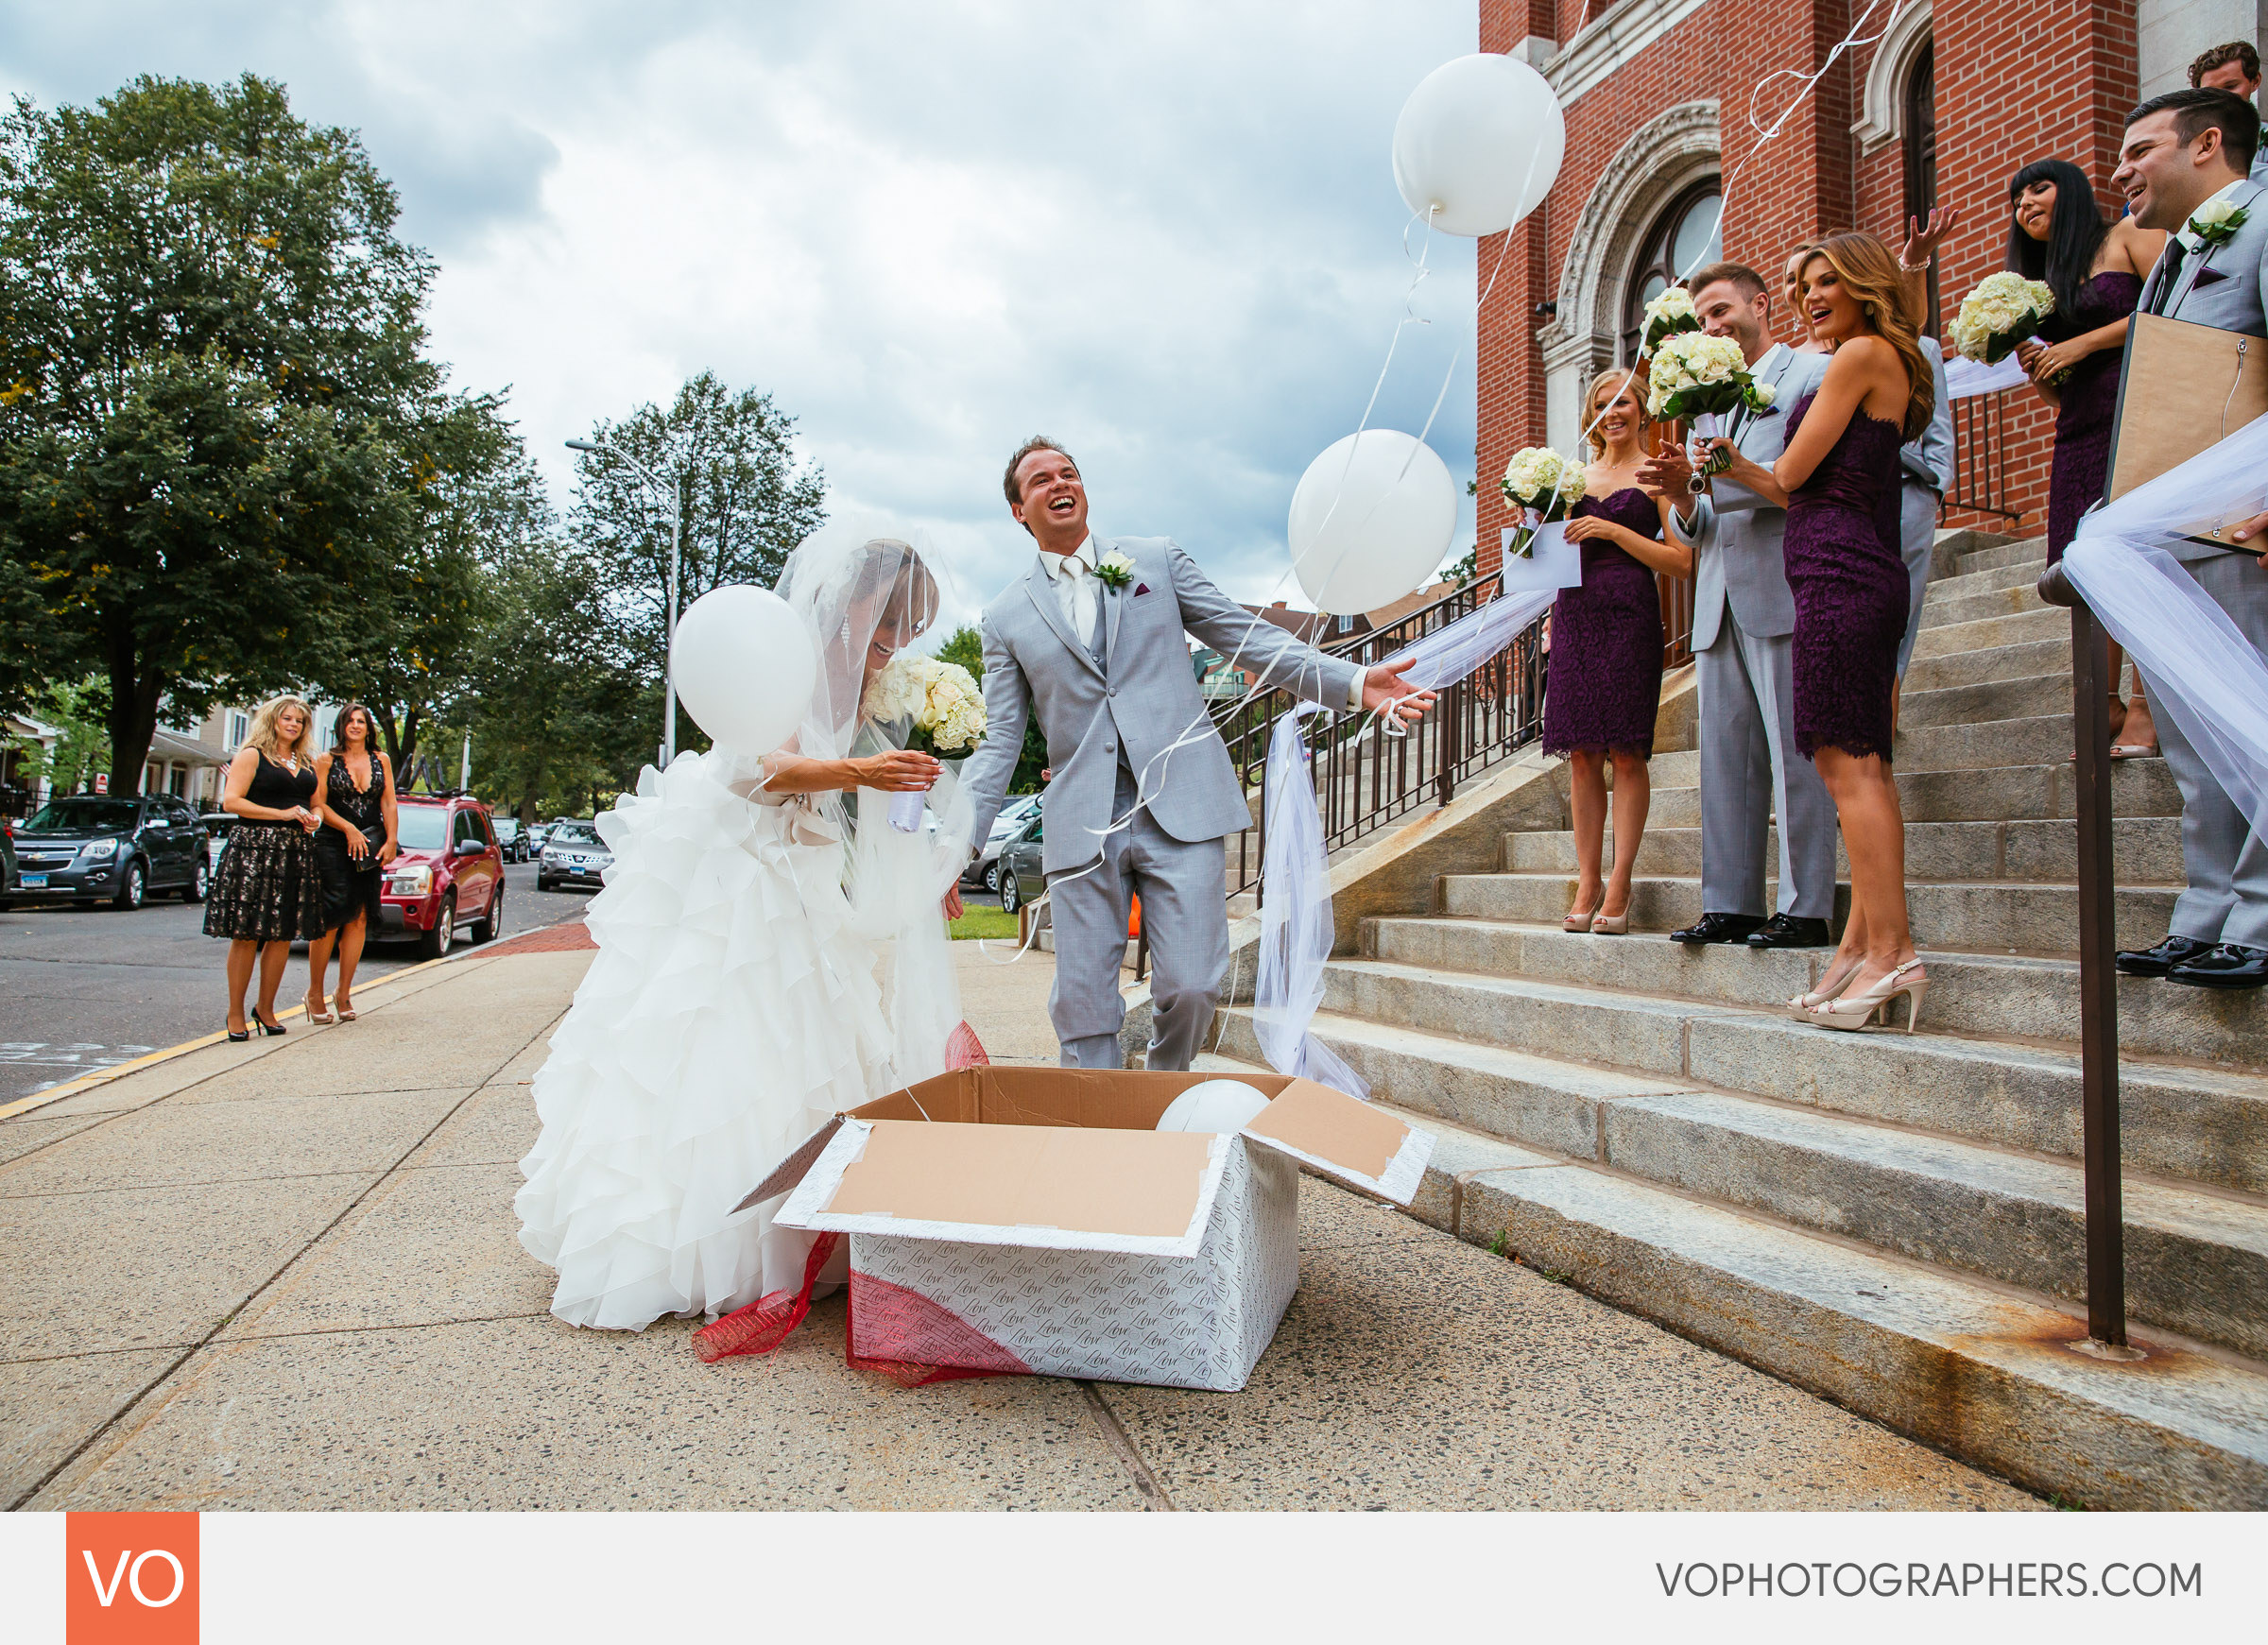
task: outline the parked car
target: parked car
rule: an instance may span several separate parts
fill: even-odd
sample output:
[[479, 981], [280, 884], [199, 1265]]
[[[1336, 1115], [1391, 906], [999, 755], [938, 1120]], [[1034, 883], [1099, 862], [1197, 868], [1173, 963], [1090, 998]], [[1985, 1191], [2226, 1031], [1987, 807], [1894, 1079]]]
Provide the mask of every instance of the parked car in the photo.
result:
[[613, 860], [612, 852], [600, 838], [593, 822], [564, 819], [553, 826], [539, 861], [538, 887], [546, 891], [560, 885], [578, 884], [599, 887]]
[[381, 901], [382, 936], [416, 936], [425, 958], [438, 958], [452, 951], [459, 920], [469, 923], [472, 942], [487, 942], [501, 933], [504, 917], [504, 862], [488, 812], [477, 800], [455, 797], [430, 798], [400, 796], [397, 802], [398, 855], [386, 870]]
[[11, 819], [0, 818], [0, 911], [7, 908], [6, 895], [14, 885], [17, 872], [12, 830], [16, 826]]
[[1003, 845], [998, 857], [998, 893], [1002, 911], [1013, 915], [1025, 903], [1038, 898], [1044, 891], [1045, 878], [1042, 863], [1042, 817], [1036, 813]]
[[215, 870], [231, 831], [236, 820], [232, 814], [222, 812], [201, 814], [199, 821], [206, 837], [206, 853], [209, 868]]
[[106, 900], [119, 909], [139, 909], [152, 891], [172, 891], [193, 903], [204, 898], [210, 875], [203, 832], [196, 813], [181, 799], [163, 795], [112, 797], [80, 793], [53, 799], [14, 831], [15, 877], [8, 895], [17, 900], [69, 900], [85, 908]]
[[963, 877], [966, 883], [981, 883], [985, 891], [997, 893], [1000, 887], [999, 856], [1006, 842], [1039, 813], [1041, 796], [1013, 796], [1004, 804], [988, 833], [988, 837]]
[[491, 822], [504, 861], [508, 864], [529, 861], [530, 849], [529, 830], [523, 829], [515, 817], [492, 817]]

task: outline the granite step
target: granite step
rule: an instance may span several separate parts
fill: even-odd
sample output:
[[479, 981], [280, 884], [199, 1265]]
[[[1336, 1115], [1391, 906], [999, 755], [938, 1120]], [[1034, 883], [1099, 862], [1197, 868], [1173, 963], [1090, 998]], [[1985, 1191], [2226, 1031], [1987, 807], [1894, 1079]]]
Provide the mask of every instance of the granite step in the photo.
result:
[[[2065, 819], [2033, 819], [2017, 821], [1937, 822], [1908, 823], [1905, 831], [1907, 875], [1913, 881], [2015, 881], [2074, 883], [2076, 879], [2076, 824]], [[2133, 817], [2114, 820], [2114, 863], [2121, 884], [2180, 884], [2184, 882], [2178, 817]], [[1572, 831], [1522, 831], [1504, 835], [1503, 866], [1508, 871], [1571, 874], [1576, 870]], [[1649, 875], [1696, 875], [1702, 871], [1701, 830], [1649, 826], [1640, 846], [1636, 869]], [[1778, 839], [1777, 826], [1767, 831], [1766, 865], [1778, 865]], [[1838, 876], [1848, 879], [1847, 854], [1837, 836]], [[1603, 841], [1606, 862], [1612, 861], [1614, 832], [1609, 823]]]
[[[1916, 655], [1911, 660], [1903, 686], [1908, 696], [1942, 689], [2016, 678], [2060, 675], [2068, 681], [2071, 660], [2068, 627], [2053, 638], [1934, 655]], [[2065, 701], [2069, 701], [2068, 683]]]
[[2009, 567], [1967, 574], [1981, 580], [1974, 586], [1951, 592], [1947, 584], [1933, 584], [1926, 589], [1920, 628], [1925, 631], [2034, 612], [2054, 610], [2036, 592], [2036, 574], [2026, 575], [2027, 567]]
[[2013, 720], [2071, 713], [2073, 699], [2067, 654], [2058, 652], [2057, 660], [2068, 666], [2039, 674], [1919, 690], [1910, 679], [1900, 701], [1898, 725], [1908, 733], [1919, 728]]
[[[1907, 888], [1908, 916], [1915, 941], [1921, 946], [2019, 953], [2075, 954], [2078, 943], [2078, 892], [2075, 885], [2028, 881], [1923, 881], [1909, 874]], [[1553, 923], [1564, 918], [1573, 900], [1577, 883], [1571, 873], [1505, 873], [1443, 876], [1438, 880], [1439, 911], [1449, 916], [1498, 921]], [[1691, 924], [1705, 911], [1698, 876], [1635, 875], [1628, 911], [1632, 934], [1661, 934]], [[2117, 937], [2121, 947], [2147, 947], [2166, 934], [2179, 886], [2120, 885], [2115, 894]], [[1777, 874], [1767, 881], [1766, 902], [1777, 900]], [[1838, 920], [1847, 904], [1847, 886], [1838, 892]]]
[[2070, 619], [2068, 611], [2042, 604], [2004, 614], [1982, 616], [1972, 620], [1931, 625], [1926, 620], [1917, 636], [1913, 657], [1921, 659], [2054, 639], [2070, 642]]
[[[1415, 1024], [1425, 1015], [1444, 1032], [1501, 1045], [1552, 1044], [1561, 1055], [1587, 1055], [1546, 1027], [1531, 1032], [1527, 1003], [1507, 1003], [1506, 995], [1558, 988], [1577, 1016], [1606, 1010], [1594, 1022], [1612, 1065], [1690, 1072], [1689, 1049], [1668, 1063], [1650, 1061], [1652, 1039], [1625, 1045], [1629, 1026], [1657, 1020], [1618, 1015], [1632, 1001], [1648, 1002], [1675, 1017], [1744, 1011], [1773, 1032], [1767, 1040], [1744, 1043], [1737, 1054], [1797, 1058], [1744, 1076], [1728, 1061], [1710, 1082], [2056, 1153], [2077, 1149], [2075, 1110], [2037, 1110], [2032, 1096], [2008, 1097], [2017, 1067], [2064, 1070], [2077, 1080], [2078, 970], [2074, 961], [1928, 951], [1929, 984], [1920, 1033], [1874, 1029], [1841, 1035], [1779, 1016], [1783, 1002], [1817, 985], [1830, 950], [1753, 951], [1741, 944], [1691, 947], [1658, 938], [1589, 936], [1545, 926], [1423, 917], [1365, 921], [1363, 955], [1332, 960], [1325, 972], [1328, 999], [1379, 998], [1381, 1007], [1332, 1004], [1351, 1013]], [[2254, 1102], [2268, 1035], [2268, 997], [2194, 989], [2153, 979], [2120, 977], [2122, 1079], [2188, 1088], [2199, 1081], [2243, 1096], [2237, 1106], [2167, 1098], [2168, 1124], [2198, 1132], [2142, 1148], [2143, 1169], [2268, 1192], [2268, 1136]], [[1924, 1102], [1928, 1091], [1839, 1093], [1832, 1081], [1858, 1077], [1844, 1056], [1882, 1057], [1897, 1053], [1899, 1080], [1946, 1066], [1943, 1059], [1973, 1055], [1984, 1066], [1948, 1088], [1979, 1109], [1973, 1132], [1955, 1112], [1926, 1120], [1900, 1105]], [[1433, 1006], [1416, 998], [1429, 987], [1454, 997]], [[2179, 1076], [2143, 1063], [2191, 1064]], [[2000, 1111], [2002, 1101], [2017, 1102], [2025, 1118]], [[2076, 1103], [2076, 1083], [2056, 1089]]]
[[1966, 574], [1977, 571], [2023, 564], [2035, 567], [2035, 577], [2044, 569], [2046, 561], [2046, 540], [2043, 536], [1970, 549], [1961, 553], [1956, 559], [1957, 574]]
[[[1944, 770], [1894, 770], [1906, 823], [2072, 818], [2075, 814], [2077, 784], [2074, 762], [2059, 758], [2042, 763]], [[2112, 774], [2113, 809], [2116, 816], [2179, 817], [2180, 794], [2162, 758], [2116, 762]], [[1651, 786], [1649, 827], [1699, 827], [1700, 821], [1697, 755], [1681, 753], [1658, 757], [1650, 765]]]
[[1931, 579], [1924, 587], [1924, 613], [1950, 603], [1976, 596], [2036, 588], [2041, 566], [2028, 560], [2002, 566], [1975, 568]]
[[2076, 746], [2068, 697], [2062, 710], [2021, 718], [1995, 718], [1976, 722], [1902, 726], [1894, 748], [1893, 766], [1899, 772], [1915, 774], [1952, 770], [1968, 771], [2039, 764], [2066, 759]]

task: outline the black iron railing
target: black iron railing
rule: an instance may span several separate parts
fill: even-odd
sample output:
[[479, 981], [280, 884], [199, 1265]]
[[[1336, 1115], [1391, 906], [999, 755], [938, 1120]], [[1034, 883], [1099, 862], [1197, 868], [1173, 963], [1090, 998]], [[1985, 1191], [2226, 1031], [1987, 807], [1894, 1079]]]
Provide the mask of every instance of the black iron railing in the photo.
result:
[[[1305, 723], [1326, 849], [1334, 850], [1416, 813], [1450, 803], [1458, 787], [1539, 737], [1546, 668], [1545, 618], [1539, 618], [1479, 670], [1441, 693], [1433, 712], [1402, 737], [1391, 737], [1350, 717], [1314, 716]], [[1491, 574], [1385, 626], [1325, 648], [1331, 654], [1366, 668], [1394, 658], [1416, 641], [1467, 616], [1501, 591], [1501, 576]], [[1280, 689], [1219, 711], [1213, 719], [1256, 810], [1273, 723], [1297, 700]], [[1256, 814], [1256, 822], [1228, 840], [1228, 894], [1260, 890], [1265, 825]]]
[[2005, 425], [2007, 390], [1958, 399], [1953, 407], [1957, 471], [1953, 487], [1942, 499], [1942, 511], [1967, 510], [2011, 520], [2019, 518], [2023, 510], [2010, 505]]

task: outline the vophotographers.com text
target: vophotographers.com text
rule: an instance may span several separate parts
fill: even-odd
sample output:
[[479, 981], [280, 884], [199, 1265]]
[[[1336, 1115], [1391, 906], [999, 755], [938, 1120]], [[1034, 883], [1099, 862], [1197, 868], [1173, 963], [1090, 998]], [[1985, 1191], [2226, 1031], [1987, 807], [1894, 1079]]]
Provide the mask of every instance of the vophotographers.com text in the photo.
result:
[[1665, 1597], [1719, 1598], [2163, 1598], [2202, 1596], [2202, 1563], [2108, 1562], [2092, 1573], [2085, 1563], [2031, 1562], [1936, 1564], [1918, 1562], [1797, 1562], [1756, 1564], [1727, 1561], [1654, 1566]]

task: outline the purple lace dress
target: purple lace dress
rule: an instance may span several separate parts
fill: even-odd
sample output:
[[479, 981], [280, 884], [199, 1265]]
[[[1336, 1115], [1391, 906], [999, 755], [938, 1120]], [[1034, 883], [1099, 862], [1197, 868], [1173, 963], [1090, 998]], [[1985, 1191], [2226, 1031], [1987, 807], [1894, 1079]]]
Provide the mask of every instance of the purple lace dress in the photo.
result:
[[[2082, 514], [2101, 498], [2106, 481], [2107, 460], [2120, 386], [2122, 351], [2102, 349], [2085, 358], [2059, 387], [2048, 516], [2048, 559], [2057, 561], [2072, 539]], [[2107, 271], [2087, 281], [2074, 314], [2052, 316], [2043, 331], [2049, 341], [2058, 342], [2103, 327], [2135, 312], [2142, 288], [2142, 280], [2125, 271]]]
[[[1858, 410], [1808, 481], [1791, 493], [1784, 540], [1785, 565], [1796, 612], [1793, 635], [1794, 726], [1797, 749], [1805, 758], [1831, 746], [1856, 756], [1891, 757], [1893, 692], [1897, 658], [1908, 615], [1909, 583], [1899, 551], [1899, 447], [1903, 437], [1899, 424], [1868, 416]], [[1790, 412], [1785, 436], [1792, 445], [1815, 396], [1807, 392]]]
[[[1623, 549], [1600, 539], [1581, 543], [1584, 579], [1579, 587], [1561, 590], [1554, 603], [1543, 738], [1545, 751], [1560, 755], [1580, 748], [1630, 749], [1650, 760], [1659, 702], [1664, 641], [1656, 574]], [[1648, 538], [1658, 539], [1661, 525], [1656, 502], [1640, 488], [1625, 488], [1602, 500], [1587, 498], [1572, 510], [1573, 516], [1604, 518]]]

